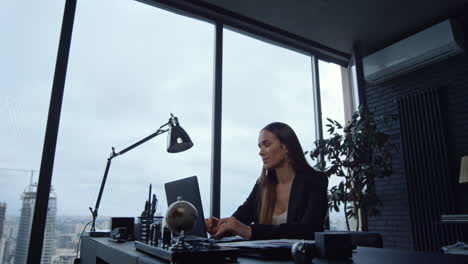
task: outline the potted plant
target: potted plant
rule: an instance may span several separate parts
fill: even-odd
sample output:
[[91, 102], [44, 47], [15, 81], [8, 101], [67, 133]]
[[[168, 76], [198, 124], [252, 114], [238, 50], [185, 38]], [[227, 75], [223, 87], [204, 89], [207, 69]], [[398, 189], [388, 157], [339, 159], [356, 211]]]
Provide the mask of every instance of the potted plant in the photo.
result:
[[335, 175], [343, 179], [339, 184], [330, 188], [329, 203], [329, 210], [339, 211], [340, 205], [344, 204], [346, 224], [350, 231], [349, 220], [353, 216], [357, 222], [356, 230], [368, 231], [368, 217], [379, 215], [379, 208], [382, 204], [375, 191], [375, 178], [388, 176], [392, 173], [389, 135], [379, 130], [380, 125], [388, 125], [388, 121], [396, 119], [392, 117], [383, 117], [377, 118], [365, 107], [361, 106], [357, 112], [353, 115], [351, 121], [344, 127], [338, 122], [327, 118], [327, 123], [329, 137], [315, 142], [316, 149], [309, 152], [312, 159], [318, 161], [314, 168], [326, 173], [328, 176]]

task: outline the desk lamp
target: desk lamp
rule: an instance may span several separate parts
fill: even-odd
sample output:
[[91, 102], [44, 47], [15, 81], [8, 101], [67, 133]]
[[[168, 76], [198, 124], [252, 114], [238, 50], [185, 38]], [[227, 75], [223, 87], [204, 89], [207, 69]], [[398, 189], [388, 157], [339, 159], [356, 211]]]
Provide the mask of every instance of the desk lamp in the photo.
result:
[[179, 125], [178, 118], [171, 114], [168, 122], [160, 127], [157, 131], [135, 143], [126, 148], [119, 152], [115, 152], [114, 146], [112, 147], [112, 151], [109, 158], [108, 157], [107, 163], [95, 207], [93, 210], [90, 206], [89, 208], [92, 214], [93, 219], [92, 221], [91, 232], [95, 232], [95, 224], [98, 214], [98, 210], [106, 181], [112, 159], [123, 154], [153, 138], [166, 132], [168, 132], [167, 149], [168, 153], [176, 153], [184, 151], [190, 149], [193, 145], [193, 143], [188, 135], [184, 129]]

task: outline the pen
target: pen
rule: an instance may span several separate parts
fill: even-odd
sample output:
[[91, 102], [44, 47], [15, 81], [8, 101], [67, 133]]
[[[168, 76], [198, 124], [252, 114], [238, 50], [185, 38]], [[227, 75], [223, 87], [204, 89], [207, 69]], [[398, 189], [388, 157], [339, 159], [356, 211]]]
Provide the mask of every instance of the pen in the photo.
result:
[[150, 184], [150, 188], [148, 196], [148, 209], [146, 217], [148, 218], [148, 223], [151, 223], [152, 222], [151, 219], [152, 221], [151, 216], [151, 182]]
[[153, 217], [155, 213], [157, 208], [157, 204], [158, 200], [157, 199], [156, 194], [153, 194], [152, 206], [151, 211], [151, 217]]
[[146, 201], [145, 204], [144, 210], [141, 215], [142, 217], [146, 217], [148, 213], [150, 206], [148, 201]]

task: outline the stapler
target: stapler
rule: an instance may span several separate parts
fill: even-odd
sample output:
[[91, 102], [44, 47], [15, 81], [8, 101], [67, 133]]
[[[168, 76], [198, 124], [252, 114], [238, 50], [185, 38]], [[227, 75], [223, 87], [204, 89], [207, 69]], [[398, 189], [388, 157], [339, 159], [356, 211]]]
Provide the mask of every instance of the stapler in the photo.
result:
[[110, 232], [110, 240], [116, 242], [123, 242], [127, 240], [128, 239], [128, 235], [127, 228], [125, 227], [117, 227]]

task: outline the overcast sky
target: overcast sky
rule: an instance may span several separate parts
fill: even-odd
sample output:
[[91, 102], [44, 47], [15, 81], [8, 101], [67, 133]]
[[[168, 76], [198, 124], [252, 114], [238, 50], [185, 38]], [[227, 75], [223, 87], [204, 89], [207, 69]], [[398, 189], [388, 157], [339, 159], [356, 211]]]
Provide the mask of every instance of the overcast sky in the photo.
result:
[[[197, 174], [200, 185], [205, 217], [209, 215], [213, 80], [214, 26], [209, 23], [181, 16], [130, 0], [78, 0], [64, 97], [53, 177], [53, 186], [57, 196], [58, 214], [75, 215], [90, 214], [88, 208], [94, 206], [107, 159], [113, 146], [119, 151], [151, 133], [168, 120], [170, 113], [174, 113], [193, 140], [195, 147], [183, 153], [171, 154], [166, 152], [166, 135], [162, 135], [113, 160], [100, 208], [99, 214], [104, 216], [137, 216], [143, 210], [149, 183], [160, 199], [159, 214], [167, 208], [163, 186], [166, 182]], [[259, 130], [269, 123], [276, 121], [288, 123], [297, 133], [304, 149], [311, 150], [315, 139], [310, 57], [254, 39], [233, 31], [224, 29], [222, 144], [222, 184], [221, 215], [228, 216], [244, 201], [260, 173], [261, 161], [258, 155], [257, 139]], [[14, 1], [0, 0], [0, 35], [0, 73], [1, 77], [0, 120], [2, 124], [0, 140], [3, 149], [0, 153], [0, 201], [7, 202], [7, 215], [19, 215], [21, 204], [20, 195], [29, 183], [30, 170], [39, 170], [47, 115], [64, 4], [64, 0], [30, 1]], [[336, 64], [320, 63], [323, 114], [334, 119], [343, 120], [340, 70]], [[38, 173], [33, 175], [37, 182]]]

